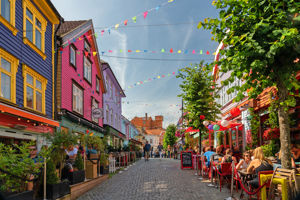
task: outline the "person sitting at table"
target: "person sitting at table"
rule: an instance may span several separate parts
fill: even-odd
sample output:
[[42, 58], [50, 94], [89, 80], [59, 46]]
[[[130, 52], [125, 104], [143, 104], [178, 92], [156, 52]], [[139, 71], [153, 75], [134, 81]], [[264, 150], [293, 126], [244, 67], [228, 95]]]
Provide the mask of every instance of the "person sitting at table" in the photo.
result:
[[291, 149], [292, 153], [292, 156], [294, 160], [294, 162], [298, 162], [296, 163], [300, 162], [300, 145], [298, 144], [294, 144], [296, 145], [293, 145]]
[[[281, 149], [278, 154], [278, 156], [276, 164], [280, 165], [279, 166], [280, 169], [281, 167], [281, 155], [282, 157], [281, 153], [282, 155], [281, 151]], [[292, 168], [296, 168], [295, 159], [294, 161], [293, 155], [292, 153], [291, 160]]]
[[238, 170], [246, 170], [248, 167], [251, 161], [251, 156], [249, 152], [245, 152], [243, 156], [244, 158], [245, 159], [241, 159], [237, 165], [236, 168]]
[[237, 162], [237, 161], [235, 157], [231, 155], [233, 154], [231, 149], [226, 149], [225, 153], [226, 153], [224, 157], [222, 158], [222, 162], [220, 163], [231, 163], [233, 160], [236, 164]]
[[203, 154], [206, 158], [207, 161], [206, 164], [208, 168], [210, 165], [210, 160], [212, 155], [216, 153], [212, 151], [210, 151], [210, 147], [208, 147], [204, 150], [207, 151]]
[[[254, 151], [254, 160], [251, 161], [249, 167], [248, 165], [247, 171], [248, 173], [252, 173], [258, 175], [259, 172], [262, 171], [266, 171], [273, 170], [273, 165], [271, 161], [265, 158], [263, 151], [261, 147], [257, 147]], [[257, 177], [249, 182], [252, 187], [257, 188], [259, 187], [258, 177]]]
[[224, 155], [222, 153], [222, 148], [223, 147], [219, 146], [216, 148], [216, 152], [217, 153], [213, 154], [213, 161], [216, 162], [221, 162], [222, 159]]

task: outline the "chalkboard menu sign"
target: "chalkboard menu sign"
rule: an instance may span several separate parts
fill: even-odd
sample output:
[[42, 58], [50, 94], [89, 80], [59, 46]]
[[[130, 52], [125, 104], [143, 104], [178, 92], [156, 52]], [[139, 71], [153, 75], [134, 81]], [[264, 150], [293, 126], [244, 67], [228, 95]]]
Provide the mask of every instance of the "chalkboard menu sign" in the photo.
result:
[[193, 169], [193, 152], [191, 151], [182, 151], [181, 154], [181, 169], [189, 168]]

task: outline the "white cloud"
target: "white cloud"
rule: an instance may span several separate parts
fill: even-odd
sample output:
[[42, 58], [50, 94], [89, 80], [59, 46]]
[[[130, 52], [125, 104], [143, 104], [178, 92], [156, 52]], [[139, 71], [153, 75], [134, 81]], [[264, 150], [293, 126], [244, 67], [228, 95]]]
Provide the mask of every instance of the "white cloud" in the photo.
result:
[[[128, 64], [127, 60], [123, 60], [112, 58], [104, 57], [104, 58], [109, 64], [113, 70], [114, 73], [120, 84], [123, 89], [125, 88], [126, 72], [128, 65]], [[121, 33], [112, 29], [111, 32], [111, 36], [109, 37], [113, 37], [115, 41], [118, 41], [118, 43], [113, 44], [115, 45], [110, 45], [110, 47], [108, 48], [115, 49], [121, 49], [126, 50], [127, 48], [127, 35], [123, 33]], [[124, 57], [126, 56], [126, 52], [124, 51], [119, 55]]]

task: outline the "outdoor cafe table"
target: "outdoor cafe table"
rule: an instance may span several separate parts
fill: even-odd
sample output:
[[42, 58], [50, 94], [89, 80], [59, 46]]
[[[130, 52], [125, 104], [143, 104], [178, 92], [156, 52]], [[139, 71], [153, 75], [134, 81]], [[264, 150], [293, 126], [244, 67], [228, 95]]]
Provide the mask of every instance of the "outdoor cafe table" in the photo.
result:
[[[240, 170], [238, 171], [241, 177], [242, 183], [242, 184], [247, 185], [248, 185], [247, 181], [252, 180], [254, 175], [256, 174], [248, 172], [245, 170]], [[241, 191], [240, 198], [243, 196], [243, 190], [244, 192], [243, 188]]]

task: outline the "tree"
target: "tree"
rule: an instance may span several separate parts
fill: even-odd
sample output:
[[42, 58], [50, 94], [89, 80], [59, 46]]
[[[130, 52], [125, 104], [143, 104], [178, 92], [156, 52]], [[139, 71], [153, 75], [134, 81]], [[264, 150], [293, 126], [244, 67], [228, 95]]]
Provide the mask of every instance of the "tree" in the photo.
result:
[[[184, 111], [188, 113], [184, 117], [188, 122], [187, 126], [192, 127], [195, 129], [199, 129], [200, 133], [206, 132], [207, 128], [203, 124], [203, 120], [212, 121], [216, 121], [217, 116], [220, 112], [220, 105], [216, 103], [213, 94], [216, 88], [213, 78], [210, 73], [212, 69], [211, 65], [203, 65], [203, 61], [198, 65], [196, 65], [180, 69], [180, 72], [177, 78], [182, 78], [183, 82], [180, 85], [183, 93], [178, 96], [183, 98], [184, 106]], [[199, 147], [201, 150], [201, 137], [199, 137]], [[200, 115], [204, 115], [205, 119], [200, 119]]]
[[177, 138], [176, 138], [175, 134], [176, 130], [176, 126], [173, 124], [172, 124], [168, 126], [166, 130], [166, 134], [165, 132], [163, 140], [163, 145], [164, 149], [167, 149], [168, 145], [173, 146], [175, 143]]
[[219, 14], [219, 18], [206, 18], [203, 22], [199, 22], [198, 28], [204, 27], [211, 30], [213, 35], [212, 40], [223, 43], [226, 48], [220, 51], [223, 57], [220, 61], [213, 63], [220, 65], [223, 72], [231, 71], [231, 77], [222, 84], [227, 85], [236, 78], [243, 79], [245, 83], [241, 86], [236, 86], [231, 88], [226, 92], [230, 93], [235, 90], [239, 91], [235, 101], [241, 100], [248, 91], [249, 100], [255, 98], [267, 87], [276, 86], [277, 90], [277, 110], [280, 129], [280, 134], [282, 158], [282, 164], [284, 168], [291, 168], [290, 135], [288, 112], [289, 106], [295, 106], [294, 89], [300, 89], [299, 82], [295, 79], [296, 74], [300, 69], [299, 61], [300, 51], [299, 16], [300, 5], [298, 0], [217, 0], [212, 3], [220, 10]]

